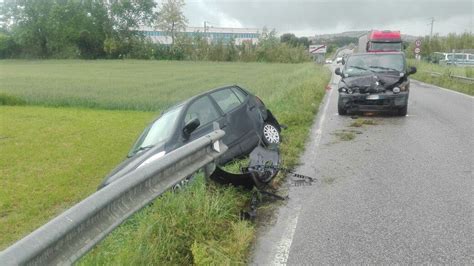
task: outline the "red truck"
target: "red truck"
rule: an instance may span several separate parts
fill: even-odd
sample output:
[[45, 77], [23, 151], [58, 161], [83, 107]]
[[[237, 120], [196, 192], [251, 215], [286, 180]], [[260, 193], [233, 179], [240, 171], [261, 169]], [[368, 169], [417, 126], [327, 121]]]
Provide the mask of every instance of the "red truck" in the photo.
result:
[[384, 30], [383, 31], [377, 30], [373, 30], [359, 37], [359, 42], [358, 51], [359, 53], [374, 52], [387, 52], [398, 51], [396, 52], [402, 51], [402, 43], [400, 31], [396, 31]]

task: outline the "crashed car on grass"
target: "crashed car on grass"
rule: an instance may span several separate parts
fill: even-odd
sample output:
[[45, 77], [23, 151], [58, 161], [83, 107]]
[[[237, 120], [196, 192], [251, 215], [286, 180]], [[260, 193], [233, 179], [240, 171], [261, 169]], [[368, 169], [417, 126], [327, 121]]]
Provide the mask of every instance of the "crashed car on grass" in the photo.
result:
[[407, 112], [410, 82], [408, 76], [416, 72], [416, 67], [407, 68], [405, 56], [402, 52], [386, 52], [384, 53], [368, 53], [356, 54], [349, 56], [342, 70], [336, 67], [335, 73], [342, 77], [338, 87], [339, 94], [338, 105], [338, 114], [345, 115], [350, 111], [376, 111], [393, 110], [397, 111], [398, 115], [405, 116]]
[[223, 164], [237, 158], [246, 156], [260, 144], [271, 145], [280, 143], [280, 135], [281, 127], [277, 120], [260, 99], [241, 87], [235, 85], [216, 89], [200, 94], [170, 108], [153, 121], [143, 132], [139, 137], [128, 154], [126, 159], [105, 177], [99, 189], [122, 177], [129, 172], [160, 159], [167, 153], [180, 147], [213, 131], [216, 125], [226, 132], [222, 140], [228, 148], [227, 152], [220, 157], [218, 163]]

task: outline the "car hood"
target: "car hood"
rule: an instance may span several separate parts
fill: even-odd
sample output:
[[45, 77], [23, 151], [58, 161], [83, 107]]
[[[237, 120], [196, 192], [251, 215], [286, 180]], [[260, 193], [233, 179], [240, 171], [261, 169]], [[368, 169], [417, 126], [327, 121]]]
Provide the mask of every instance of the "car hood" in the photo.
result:
[[157, 155], [165, 151], [165, 143], [161, 143], [156, 145], [152, 148], [148, 150], [142, 151], [129, 158], [127, 158], [123, 161], [117, 166], [104, 178], [103, 182], [99, 185], [98, 189], [100, 189], [122, 177], [127, 174], [135, 170], [139, 167], [146, 164], [151, 160], [157, 158]]
[[392, 75], [376, 73], [371, 73], [373, 74], [368, 75], [348, 77], [341, 78], [341, 83], [339, 87], [354, 88], [356, 87], [360, 89], [361, 92], [378, 92], [386, 90], [390, 90], [403, 80], [407, 78], [403, 77], [400, 77], [400, 75]]
[[359, 87], [363, 87], [370, 86], [378, 82], [386, 87], [387, 87], [396, 83], [400, 81], [401, 77], [396, 75], [376, 74], [370, 74], [372, 75], [356, 76], [350, 77], [346, 77], [341, 80], [347, 87], [352, 87], [356, 86]]

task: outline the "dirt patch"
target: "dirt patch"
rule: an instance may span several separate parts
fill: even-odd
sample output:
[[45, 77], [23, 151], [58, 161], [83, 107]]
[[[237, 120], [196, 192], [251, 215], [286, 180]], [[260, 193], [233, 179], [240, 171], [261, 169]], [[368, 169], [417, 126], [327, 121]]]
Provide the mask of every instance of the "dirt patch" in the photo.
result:
[[361, 131], [353, 130], [348, 130], [345, 129], [341, 130], [337, 130], [332, 133], [331, 134], [335, 136], [341, 141], [349, 141], [354, 140], [357, 134], [362, 134], [362, 132]]
[[329, 185], [333, 184], [336, 179], [337, 178], [331, 177], [324, 177], [322, 180], [323, 183]]
[[350, 127], [362, 127], [364, 125], [375, 125], [379, 124], [374, 120], [370, 119], [366, 119], [358, 118], [350, 124]]

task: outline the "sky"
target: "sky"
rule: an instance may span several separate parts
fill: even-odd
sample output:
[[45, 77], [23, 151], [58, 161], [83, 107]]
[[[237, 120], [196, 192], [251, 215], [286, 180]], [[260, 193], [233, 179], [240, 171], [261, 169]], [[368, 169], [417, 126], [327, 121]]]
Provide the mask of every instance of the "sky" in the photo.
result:
[[359, 0], [355, 1], [345, 0], [185, 0], [186, 5], [184, 11], [189, 26], [202, 26], [205, 20], [209, 25], [217, 27], [237, 27], [260, 28], [266, 27], [270, 29], [276, 29], [279, 34], [290, 32], [300, 36], [313, 36], [317, 34], [337, 33], [354, 30], [386, 29], [393, 30], [399, 30], [404, 34], [419, 36], [429, 35], [431, 18], [435, 19], [433, 32], [441, 35], [445, 35], [451, 32], [461, 33], [466, 32], [473, 32], [474, 0], [385, 0]]

